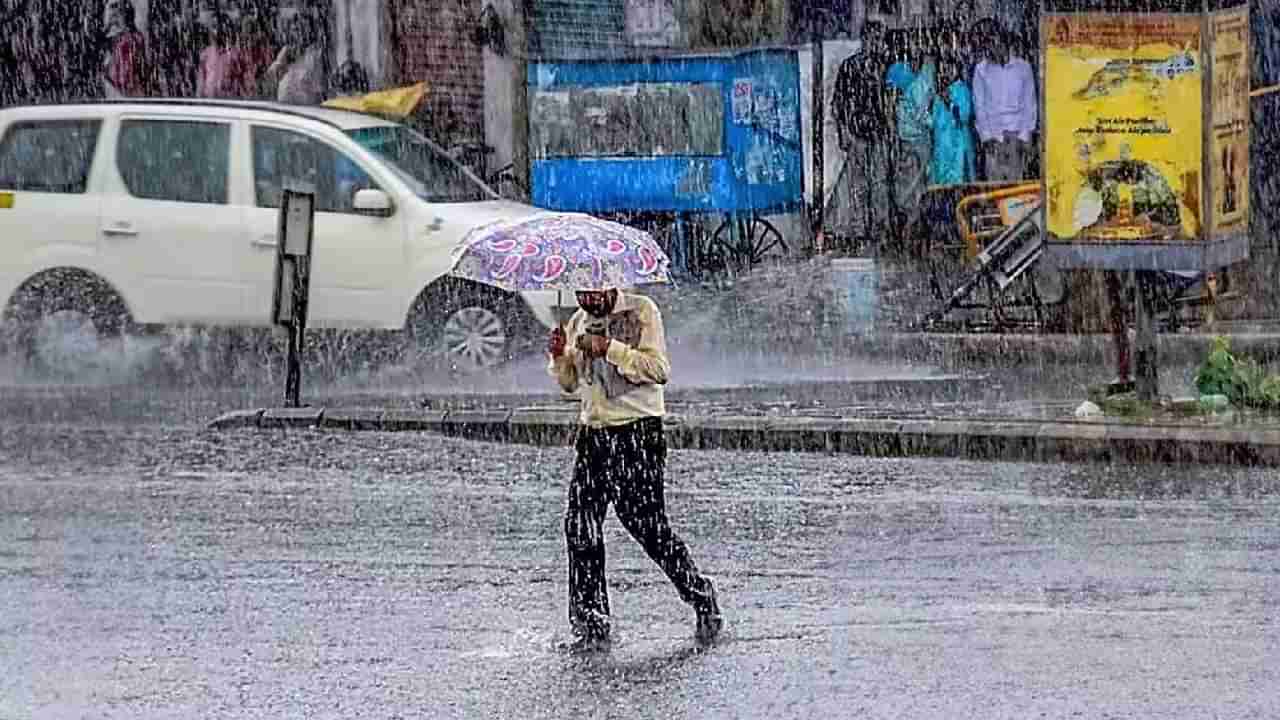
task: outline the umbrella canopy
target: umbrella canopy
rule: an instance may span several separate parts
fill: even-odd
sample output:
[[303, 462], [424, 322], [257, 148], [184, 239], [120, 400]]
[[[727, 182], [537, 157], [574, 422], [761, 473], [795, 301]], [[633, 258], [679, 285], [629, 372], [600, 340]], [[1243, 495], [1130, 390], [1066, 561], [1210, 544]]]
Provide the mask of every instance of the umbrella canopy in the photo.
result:
[[453, 276], [495, 286], [511, 292], [547, 290], [568, 291], [626, 288], [670, 281], [669, 258], [648, 233], [617, 223], [577, 213], [549, 213], [515, 221], [495, 223], [472, 230], [454, 252]]

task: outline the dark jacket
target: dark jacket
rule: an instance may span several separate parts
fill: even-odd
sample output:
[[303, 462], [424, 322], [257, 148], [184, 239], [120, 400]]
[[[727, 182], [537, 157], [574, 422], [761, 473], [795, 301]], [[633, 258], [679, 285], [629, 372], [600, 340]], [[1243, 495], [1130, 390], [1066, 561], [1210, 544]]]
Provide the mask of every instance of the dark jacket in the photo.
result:
[[838, 71], [833, 96], [833, 111], [843, 146], [853, 139], [864, 141], [888, 141], [891, 126], [889, 112], [890, 107], [884, 80], [889, 64], [887, 57], [859, 51], [842, 62]]

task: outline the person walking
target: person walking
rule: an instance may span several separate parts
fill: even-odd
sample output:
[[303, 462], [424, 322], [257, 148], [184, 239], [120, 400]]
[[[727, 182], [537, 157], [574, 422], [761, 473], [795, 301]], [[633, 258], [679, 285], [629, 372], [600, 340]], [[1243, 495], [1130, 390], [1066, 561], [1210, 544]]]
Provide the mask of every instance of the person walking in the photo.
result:
[[1032, 137], [1037, 128], [1038, 116], [1036, 82], [1031, 64], [1013, 54], [1010, 37], [993, 21], [984, 21], [975, 25], [975, 37], [986, 38], [986, 57], [974, 69], [972, 86], [976, 129], [982, 149], [986, 179], [991, 181], [1016, 182], [1025, 179], [1032, 150]]
[[572, 651], [607, 650], [611, 640], [611, 618], [605, 570], [603, 523], [610, 502], [622, 524], [666, 574], [683, 600], [695, 610], [695, 639], [702, 643], [714, 642], [724, 623], [712, 580], [698, 570], [685, 543], [674, 533], [665, 510], [664, 481], [667, 450], [663, 422], [665, 412], [664, 387], [670, 375], [663, 321], [655, 302], [643, 296], [611, 289], [577, 292], [579, 308], [564, 328], [553, 329], [549, 342], [549, 371], [564, 391], [581, 395], [580, 424], [575, 443], [576, 461], [568, 493], [564, 524], [568, 558], [568, 616], [575, 640], [565, 647]]

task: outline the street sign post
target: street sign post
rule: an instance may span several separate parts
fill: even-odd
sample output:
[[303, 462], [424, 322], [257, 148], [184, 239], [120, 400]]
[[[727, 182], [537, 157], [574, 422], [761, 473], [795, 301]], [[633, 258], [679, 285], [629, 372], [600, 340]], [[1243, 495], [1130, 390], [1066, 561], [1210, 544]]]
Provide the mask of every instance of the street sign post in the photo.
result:
[[301, 356], [303, 351], [307, 317], [315, 206], [313, 193], [285, 189], [283, 193], [280, 206], [274, 288], [271, 316], [272, 324], [286, 329], [288, 340], [286, 364], [285, 402], [287, 407], [300, 408]]

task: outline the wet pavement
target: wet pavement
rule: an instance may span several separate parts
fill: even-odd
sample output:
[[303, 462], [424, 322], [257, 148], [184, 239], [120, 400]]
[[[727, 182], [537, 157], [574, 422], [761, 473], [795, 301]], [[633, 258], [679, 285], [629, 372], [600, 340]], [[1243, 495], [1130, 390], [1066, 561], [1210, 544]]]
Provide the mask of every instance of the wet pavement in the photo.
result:
[[607, 524], [618, 643], [610, 655], [574, 659], [551, 649], [565, 634], [561, 519], [570, 451], [469, 442], [429, 435], [325, 432], [209, 432], [179, 419], [227, 399], [207, 394], [159, 401], [125, 418], [68, 417], [58, 405], [30, 405], [24, 422], [0, 421], [0, 603], [11, 610], [0, 617], [0, 717], [331, 717], [534, 718], [873, 717], [950, 718], [1100, 717], [1273, 717], [1276, 713], [1280, 479], [1273, 471], [1163, 466], [1023, 464], [719, 452], [674, 452], [670, 462], [668, 507], [700, 564], [718, 579], [729, 625], [725, 641], [701, 653], [691, 641], [692, 615], [614, 519]]

